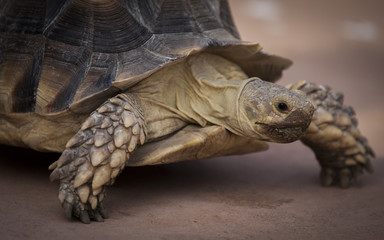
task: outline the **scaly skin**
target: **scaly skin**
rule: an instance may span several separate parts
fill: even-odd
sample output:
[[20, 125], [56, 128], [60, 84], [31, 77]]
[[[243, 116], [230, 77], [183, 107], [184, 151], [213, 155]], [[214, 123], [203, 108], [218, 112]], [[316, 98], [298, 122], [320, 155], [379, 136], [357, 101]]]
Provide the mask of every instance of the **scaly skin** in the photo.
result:
[[352, 107], [343, 105], [343, 95], [340, 93], [331, 92], [330, 88], [320, 85], [305, 82], [301, 82], [294, 85], [287, 86], [288, 89], [302, 91], [311, 99], [316, 108], [312, 121], [307, 131], [301, 139], [302, 142], [313, 150], [322, 169], [320, 176], [323, 187], [338, 184], [343, 188], [348, 188], [352, 179], [357, 182], [364, 169], [369, 172], [373, 171], [370, 163], [370, 159], [374, 154], [365, 137], [361, 135], [357, 127], [357, 120], [355, 117], [355, 113]]
[[57, 161], [50, 166], [50, 170], [54, 170], [49, 178], [53, 181], [60, 180], [59, 199], [68, 217], [74, 216], [84, 223], [90, 223], [90, 220], [101, 221], [108, 216], [103, 206], [103, 201], [105, 194], [105, 186], [113, 184], [116, 177], [124, 168], [131, 154], [138, 145], [144, 144], [146, 136], [146, 127], [144, 117], [140, 105], [140, 101], [133, 95], [121, 94], [106, 101], [103, 105], [90, 115], [76, 135], [69, 140], [64, 151], [58, 161]]
[[[121, 94], [108, 100], [85, 121], [76, 135], [68, 141], [66, 148], [59, 160], [51, 165], [49, 169], [54, 170], [51, 175], [51, 180], [60, 180], [59, 199], [67, 215], [78, 218], [83, 222], [88, 224], [90, 220], [101, 221], [107, 217], [103, 204], [105, 193], [105, 186], [112, 184], [119, 173], [123, 170], [131, 154], [137, 146], [144, 143], [147, 137], [146, 126], [139, 98], [132, 94]], [[352, 178], [356, 179], [363, 169], [371, 171], [369, 158], [374, 155], [366, 140], [359, 132], [352, 108], [343, 105], [342, 95], [330, 92], [326, 87], [310, 83], [302, 82], [286, 87], [291, 90], [298, 91], [309, 98], [317, 108], [310, 125], [301, 140], [313, 150], [322, 168], [321, 175], [322, 182], [325, 187], [338, 182], [342, 187], [348, 187]]]

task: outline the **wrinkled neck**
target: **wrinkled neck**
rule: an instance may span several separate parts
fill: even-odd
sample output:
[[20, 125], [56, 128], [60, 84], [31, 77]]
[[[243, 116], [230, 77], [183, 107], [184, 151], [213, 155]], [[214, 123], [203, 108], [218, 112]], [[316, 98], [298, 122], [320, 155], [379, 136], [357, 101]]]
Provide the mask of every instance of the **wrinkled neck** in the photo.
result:
[[177, 101], [177, 109], [184, 113], [189, 118], [202, 126], [206, 126], [208, 124], [214, 124], [223, 126], [235, 134], [242, 135], [238, 117], [239, 113], [239, 102], [240, 96], [245, 85], [253, 79], [248, 79], [240, 81], [206, 81], [199, 79], [194, 79], [194, 81], [189, 81], [185, 92], [179, 92], [176, 97]]
[[189, 69], [188, 81], [183, 81], [184, 86], [181, 88], [185, 91], [176, 91], [176, 103], [177, 109], [184, 113], [190, 120], [195, 122], [202, 126], [209, 124], [219, 125], [238, 135], [243, 135], [239, 120], [240, 97], [245, 86], [254, 79], [249, 77], [243, 72], [239, 66], [221, 57], [207, 54], [190, 57], [187, 62]]
[[147, 79], [131, 89], [131, 90], [139, 95], [143, 100], [144, 105], [148, 112], [146, 117], [147, 123], [158, 122], [162, 121], [162, 124], [155, 125], [164, 128], [169, 128], [168, 124], [175, 121], [165, 122], [164, 118], [171, 119], [180, 119], [185, 122], [199, 125], [203, 127], [207, 125], [219, 125], [238, 135], [244, 135], [239, 122], [239, 106], [240, 96], [245, 86], [249, 82], [254, 80], [254, 78], [250, 78], [243, 72], [239, 66], [219, 56], [208, 54], [201, 54], [191, 56], [184, 61], [167, 67], [154, 74]]

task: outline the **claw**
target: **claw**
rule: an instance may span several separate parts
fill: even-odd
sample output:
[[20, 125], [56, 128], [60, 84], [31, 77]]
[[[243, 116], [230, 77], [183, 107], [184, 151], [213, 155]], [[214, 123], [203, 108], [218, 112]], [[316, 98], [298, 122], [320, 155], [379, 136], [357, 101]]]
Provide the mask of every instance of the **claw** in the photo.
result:
[[353, 175], [354, 182], [358, 184], [361, 182], [360, 179], [360, 177], [362, 173], [362, 169], [358, 167], [355, 171], [354, 170], [352, 175]]
[[70, 219], [72, 216], [72, 211], [73, 207], [72, 204], [69, 203], [65, 201], [63, 204], [63, 206], [65, 213], [66, 217]]
[[340, 171], [340, 180], [339, 184], [341, 188], [348, 188], [350, 186], [351, 174], [350, 170], [347, 168], [345, 168]]
[[104, 218], [102, 216], [99, 212], [95, 211], [94, 213], [93, 220], [94, 220], [98, 222], [104, 222]]
[[327, 168], [329, 169], [323, 169], [323, 171], [321, 173], [321, 180], [322, 186], [328, 187], [331, 186], [334, 180], [335, 172], [331, 169]]
[[89, 215], [87, 212], [88, 211], [83, 210], [85, 211], [81, 211], [80, 216], [80, 221], [86, 224], [90, 224], [90, 220]]
[[332, 185], [333, 181], [333, 177], [330, 175], [325, 175], [321, 177], [321, 182], [323, 186], [328, 187]]
[[109, 218], [109, 216], [107, 211], [104, 207], [102, 203], [100, 203], [98, 207], [98, 209], [100, 213], [104, 219]]

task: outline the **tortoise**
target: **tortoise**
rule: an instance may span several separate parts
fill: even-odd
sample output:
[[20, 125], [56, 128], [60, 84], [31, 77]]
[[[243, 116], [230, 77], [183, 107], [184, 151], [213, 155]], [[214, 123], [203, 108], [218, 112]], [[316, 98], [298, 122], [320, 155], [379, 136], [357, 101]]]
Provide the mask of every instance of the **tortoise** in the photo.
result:
[[365, 138], [360, 134], [353, 109], [343, 104], [343, 94], [330, 91], [330, 87], [302, 81], [285, 87], [274, 84], [291, 64], [290, 60], [262, 52], [259, 44], [241, 41], [232, 19], [228, 3], [224, 0], [66, 0], [46, 1], [40, 0], [2, 0], [0, 4], [0, 143], [43, 151], [61, 152], [61, 157], [48, 168], [52, 171], [50, 180], [60, 180], [59, 199], [67, 215], [88, 224], [91, 220], [103, 221], [107, 216], [103, 203], [106, 186], [112, 185], [125, 166], [139, 166], [208, 158], [233, 154], [237, 155], [266, 150], [269, 142], [287, 143], [300, 140], [313, 150], [321, 167], [321, 181], [324, 186], [338, 185], [345, 188], [365, 170], [372, 172], [370, 160], [374, 155]]

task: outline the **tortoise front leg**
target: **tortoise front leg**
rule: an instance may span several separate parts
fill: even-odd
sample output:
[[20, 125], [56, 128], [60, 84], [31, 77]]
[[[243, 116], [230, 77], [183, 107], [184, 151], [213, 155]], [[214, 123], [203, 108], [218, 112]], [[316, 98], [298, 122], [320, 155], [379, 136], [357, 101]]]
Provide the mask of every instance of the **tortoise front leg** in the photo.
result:
[[302, 142], [313, 150], [322, 168], [320, 176], [321, 180], [323, 186], [329, 186], [333, 184], [338, 184], [344, 188], [349, 187], [351, 179], [358, 181], [359, 174], [362, 174], [364, 169], [369, 172], [373, 172], [370, 162], [370, 158], [375, 156], [365, 137], [363, 137], [357, 127], [357, 121], [355, 117], [355, 113], [352, 107], [343, 105], [343, 95], [340, 93], [330, 92], [330, 88], [323, 86], [305, 82], [302, 82], [286, 87], [292, 90], [299, 90], [305, 93], [312, 101], [316, 108], [312, 121], [306, 133], [301, 139]]
[[64, 151], [58, 161], [52, 164], [49, 168], [52, 172], [50, 178], [52, 180], [60, 180], [59, 199], [68, 217], [74, 216], [84, 223], [90, 223], [90, 220], [101, 221], [107, 217], [103, 204], [103, 200], [105, 195], [105, 186], [113, 184], [116, 177], [124, 168], [132, 153], [138, 145], [145, 143], [146, 131], [145, 121], [141, 109], [139, 100], [133, 95], [121, 94], [107, 101], [87, 118], [76, 135], [69, 140]]

